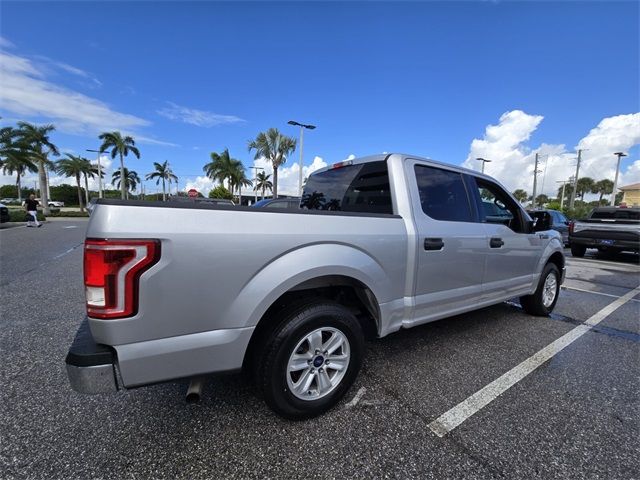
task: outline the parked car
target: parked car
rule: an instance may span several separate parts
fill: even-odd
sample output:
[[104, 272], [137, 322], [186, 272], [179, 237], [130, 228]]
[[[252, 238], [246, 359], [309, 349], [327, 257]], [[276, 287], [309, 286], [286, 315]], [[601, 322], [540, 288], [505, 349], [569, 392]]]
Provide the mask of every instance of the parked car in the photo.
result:
[[551, 229], [558, 231], [561, 235], [564, 246], [569, 246], [569, 221], [563, 213], [557, 210], [545, 209], [537, 209], [535, 210], [527, 210], [530, 216], [535, 220], [544, 214], [548, 214], [550, 223]]
[[0, 223], [10, 222], [10, 216], [8, 207], [3, 204], [5, 203], [0, 203]]
[[252, 207], [257, 208], [282, 209], [300, 209], [300, 197], [293, 197], [289, 198], [265, 199], [261, 200], [252, 205]]
[[569, 235], [572, 256], [581, 257], [585, 255], [587, 248], [596, 248], [600, 251], [605, 251], [617, 253], [625, 250], [639, 252], [640, 248], [640, 208], [606, 207], [597, 207], [592, 210], [586, 218], [571, 223]]
[[6, 205], [16, 204], [20, 204], [19, 200], [15, 198], [2, 198], [4, 199], [0, 199], [0, 203], [2, 203]]
[[64, 202], [60, 201], [56, 201], [50, 200], [48, 202], [49, 207], [55, 207], [60, 208], [65, 206]]
[[[526, 313], [545, 316], [554, 309], [566, 268], [560, 234], [541, 222], [536, 224], [505, 188], [485, 174], [413, 156], [390, 154], [349, 160], [313, 172], [305, 185], [300, 209], [268, 212], [261, 208], [220, 206], [204, 203], [98, 200], [88, 225], [84, 250], [84, 276], [87, 314], [65, 359], [71, 386], [80, 393], [100, 393], [182, 378], [191, 378], [190, 394], [198, 396], [201, 375], [245, 369], [253, 378], [268, 405], [281, 416], [294, 419], [313, 417], [334, 406], [352, 385], [363, 363], [365, 334], [382, 337], [396, 331], [492, 305], [518, 296]], [[492, 204], [493, 215], [484, 214], [483, 202]]]

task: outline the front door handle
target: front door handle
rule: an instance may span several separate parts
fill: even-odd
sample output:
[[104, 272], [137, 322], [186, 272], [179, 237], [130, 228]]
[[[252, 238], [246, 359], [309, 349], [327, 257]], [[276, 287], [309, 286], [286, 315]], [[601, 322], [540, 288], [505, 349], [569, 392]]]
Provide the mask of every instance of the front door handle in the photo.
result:
[[500, 238], [495, 237], [490, 239], [490, 248], [499, 248], [503, 246], [504, 245], [504, 241]]
[[427, 250], [440, 250], [444, 247], [444, 243], [442, 239], [443, 238], [425, 238], [424, 243], [424, 249]]

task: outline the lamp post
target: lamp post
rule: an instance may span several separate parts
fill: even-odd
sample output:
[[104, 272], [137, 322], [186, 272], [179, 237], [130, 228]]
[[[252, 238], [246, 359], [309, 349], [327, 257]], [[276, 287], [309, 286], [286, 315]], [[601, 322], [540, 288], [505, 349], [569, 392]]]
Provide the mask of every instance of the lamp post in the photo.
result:
[[562, 183], [562, 191], [561, 196], [560, 209], [562, 210], [564, 205], [565, 191], [566, 186], [568, 183], [572, 183], [572, 182], [571, 178], [570, 180], [562, 181], [556, 181], [556, 183]]
[[615, 200], [618, 180], [619, 170], [620, 166], [621, 158], [626, 156], [628, 155], [622, 152], [615, 152], [614, 155], [618, 156], [617, 160], [617, 164], [616, 171], [614, 179], [613, 189], [611, 199], [611, 206], [615, 206]]
[[102, 173], [100, 159], [101, 152], [99, 150], [87, 149], [85, 151], [98, 153], [97, 161], [98, 171], [99, 194], [99, 198], [103, 198], [102, 179]]
[[481, 172], [484, 173], [486, 163], [490, 163], [492, 160], [481, 158], [483, 157], [479, 157], [475, 159], [482, 162]]
[[298, 196], [302, 196], [303, 162], [303, 133], [305, 128], [311, 130], [316, 129], [316, 126], [308, 124], [302, 124], [295, 121], [292, 120], [288, 121], [288, 125], [299, 126], [300, 128], [300, 150], [299, 171], [298, 192]]
[[254, 203], [257, 203], [257, 176], [258, 170], [264, 170], [264, 168], [262, 167], [253, 166], [248, 168], [253, 169], [254, 169], [254, 190], [255, 192]]

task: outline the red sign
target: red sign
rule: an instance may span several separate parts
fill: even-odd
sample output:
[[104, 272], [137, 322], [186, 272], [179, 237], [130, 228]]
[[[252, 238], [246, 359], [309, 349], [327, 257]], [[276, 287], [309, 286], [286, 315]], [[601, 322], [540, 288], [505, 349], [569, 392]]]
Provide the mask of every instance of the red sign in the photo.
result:
[[191, 189], [187, 191], [189, 197], [193, 198], [198, 197], [198, 191], [195, 189]]

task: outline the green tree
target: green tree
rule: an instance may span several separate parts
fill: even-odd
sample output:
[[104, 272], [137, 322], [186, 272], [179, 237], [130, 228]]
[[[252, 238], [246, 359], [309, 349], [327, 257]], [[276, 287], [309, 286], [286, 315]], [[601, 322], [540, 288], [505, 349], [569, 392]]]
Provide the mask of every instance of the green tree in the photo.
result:
[[[140, 159], [140, 153], [138, 149], [135, 145], [135, 140], [130, 136], [124, 136], [118, 131], [114, 131], [112, 132], [105, 132], [99, 135], [99, 139], [103, 142], [100, 148], [101, 153], [111, 149], [110, 154], [112, 159], [115, 159], [118, 155], [120, 159], [120, 173], [118, 178], [122, 177], [127, 178], [124, 163], [124, 158], [128, 156], [129, 153], [133, 154], [136, 158]], [[125, 182], [119, 182], [121, 193], [121, 199], [128, 198], [128, 191], [126, 188]]]
[[269, 179], [271, 176], [270, 174], [266, 174], [266, 172], [260, 171], [256, 176], [256, 182], [254, 188], [257, 191], [261, 191], [261, 196], [264, 200], [265, 192], [267, 190], [272, 191], [273, 185]]
[[600, 194], [599, 199], [599, 204], [601, 204], [603, 199], [603, 195], [610, 195], [613, 191], [613, 182], [608, 179], [605, 179], [595, 182], [591, 190], [591, 193]]
[[232, 174], [230, 180], [231, 180], [232, 190], [236, 187], [238, 188], [238, 203], [240, 204], [242, 203], [241, 198], [242, 186], [252, 186], [253, 184], [246, 176], [244, 166], [239, 162], [236, 169]]
[[248, 142], [248, 151], [255, 150], [255, 155], [254, 159], [264, 158], [271, 162], [273, 169], [273, 197], [277, 199], [278, 191], [278, 168], [286, 162], [287, 157], [295, 151], [296, 143], [295, 139], [281, 134], [276, 128], [271, 128], [265, 132], [260, 132], [254, 140]]
[[512, 193], [514, 197], [515, 197], [518, 202], [522, 203], [527, 200], [529, 195], [528, 194], [525, 190], [521, 189], [517, 189], [513, 192]]
[[[118, 188], [122, 191], [123, 187], [125, 190], [125, 198], [128, 199], [129, 197], [129, 191], [134, 192], [137, 186], [140, 182], [140, 178], [136, 172], [125, 167], [112, 173], [112, 184]], [[124, 178], [124, 181], [121, 181], [121, 178]], [[124, 177], [122, 176], [124, 171]]]
[[222, 185], [218, 185], [218, 186], [211, 190], [209, 193], [208, 197], [211, 198], [229, 199], [230, 201], [233, 197], [233, 195]]
[[37, 163], [39, 177], [40, 193], [41, 202], [45, 216], [50, 214], [50, 209], [48, 203], [47, 169], [56, 169], [55, 164], [49, 158], [50, 155], [59, 156], [59, 152], [57, 146], [52, 143], [50, 139], [50, 134], [56, 129], [52, 124], [39, 126], [25, 122], [18, 122], [17, 142], [26, 153], [33, 163]]
[[166, 194], [165, 181], [170, 181], [172, 180], [177, 181], [177, 177], [171, 170], [166, 159], [162, 164], [154, 162], [155, 171], [150, 173], [145, 176], [146, 180], [151, 180], [156, 179], [156, 184], [157, 186], [161, 180], [162, 182], [162, 195], [163, 201], [166, 201]]
[[66, 153], [65, 154], [67, 158], [56, 161], [56, 169], [57, 173], [70, 177], [75, 177], [76, 181], [79, 207], [82, 212], [84, 209], [80, 179], [86, 169], [86, 164], [87, 160], [81, 157]]
[[[5, 127], [0, 130], [0, 167], [4, 175], [16, 175], [16, 179], [17, 197], [20, 202], [22, 201], [22, 195], [21, 178], [27, 172], [35, 172], [39, 169], [31, 159], [27, 151], [21, 147], [16, 140], [18, 133], [13, 127]], [[11, 197], [14, 193], [2, 196]]]
[[549, 200], [548, 196], [544, 194], [541, 194], [537, 196], [536, 197], [535, 205], [539, 206], [541, 207], [545, 205]]
[[593, 179], [589, 177], [582, 177], [577, 181], [576, 195], [580, 197], [583, 202], [584, 200], [584, 194], [591, 192], [594, 188], [595, 183]]
[[212, 161], [204, 165], [203, 170], [207, 176], [214, 181], [218, 181], [222, 184], [227, 181], [228, 190], [232, 191], [233, 188], [232, 183], [233, 176], [237, 174], [238, 169], [242, 167], [242, 163], [238, 160], [231, 157], [227, 148], [220, 154], [213, 152], [210, 155]]

